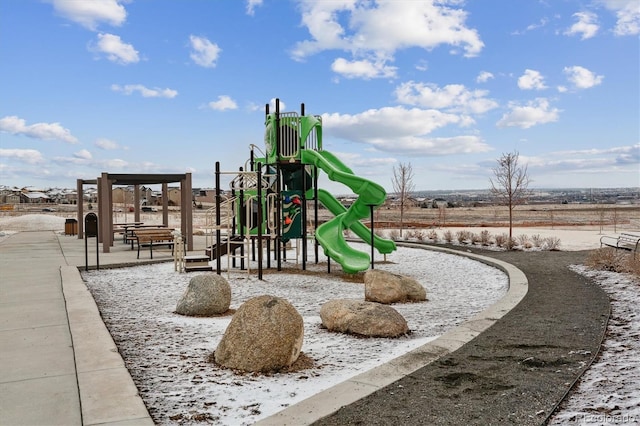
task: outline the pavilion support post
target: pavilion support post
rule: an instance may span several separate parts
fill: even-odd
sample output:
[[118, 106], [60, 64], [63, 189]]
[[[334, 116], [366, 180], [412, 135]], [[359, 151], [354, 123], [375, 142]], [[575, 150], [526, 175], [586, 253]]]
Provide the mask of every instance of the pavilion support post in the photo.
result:
[[141, 185], [138, 184], [134, 185], [134, 216], [134, 222], [140, 222], [140, 186]]
[[114, 213], [113, 202], [113, 181], [109, 178], [107, 173], [108, 192], [107, 190], [108, 201], [107, 222], [105, 222], [107, 226], [107, 232], [106, 236], [109, 242], [109, 247], [113, 246], [114, 241], [113, 232], [113, 224], [114, 222], [113, 217]]
[[181, 222], [183, 238], [186, 244], [188, 251], [193, 251], [193, 211], [192, 178], [191, 173], [186, 173], [184, 178], [181, 182]]
[[102, 173], [101, 178], [99, 178], [99, 185], [100, 189], [99, 194], [99, 216], [98, 220], [99, 226], [98, 228], [99, 232], [99, 241], [101, 241], [103, 246], [103, 253], [110, 253], [110, 242], [111, 238], [107, 234], [112, 233], [111, 224], [111, 215], [109, 211], [111, 209], [110, 182], [107, 173]]
[[[162, 186], [162, 222], [164, 226], [168, 226], [169, 220], [168, 222], [169, 208], [168, 210], [169, 203], [168, 196], [169, 192], [168, 189], [168, 183], [163, 183]], [[183, 241], [185, 241], [184, 238], [184, 233], [183, 236]]]
[[83, 239], [84, 228], [84, 224], [83, 215], [84, 217], [83, 208], [83, 204], [84, 198], [83, 194], [84, 182], [82, 179], [77, 179], [77, 203], [76, 201], [77, 207], [77, 221], [78, 231], [77, 235], [78, 239]]

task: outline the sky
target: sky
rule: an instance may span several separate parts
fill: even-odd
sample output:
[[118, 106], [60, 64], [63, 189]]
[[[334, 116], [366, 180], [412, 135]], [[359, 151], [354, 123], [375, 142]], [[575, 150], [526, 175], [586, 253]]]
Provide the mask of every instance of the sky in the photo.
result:
[[[474, 1], [452, 0], [235, 0], [0, 0], [0, 185], [75, 188], [77, 179], [94, 179], [102, 173], [192, 173], [193, 187], [213, 188], [216, 161], [224, 172], [246, 166], [252, 144], [264, 149], [264, 107], [279, 98], [281, 111], [300, 111], [303, 102], [306, 112], [323, 118], [323, 149], [336, 155], [359, 176], [376, 182], [392, 193], [394, 171], [405, 165], [412, 166], [414, 190], [488, 189], [499, 157], [517, 152], [520, 166], [527, 168], [531, 188], [603, 188], [640, 186], [640, 3], [636, 0], [501, 0]], [[336, 194], [351, 193], [347, 187], [322, 177], [320, 186]]]

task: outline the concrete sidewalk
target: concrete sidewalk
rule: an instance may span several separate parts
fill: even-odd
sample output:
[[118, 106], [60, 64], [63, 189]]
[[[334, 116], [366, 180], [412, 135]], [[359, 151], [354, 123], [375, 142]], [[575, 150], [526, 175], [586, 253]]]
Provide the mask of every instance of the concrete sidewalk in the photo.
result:
[[[0, 399], [0, 425], [141, 425], [153, 423], [114, 343], [101, 318], [93, 298], [82, 281], [78, 267], [85, 267], [85, 243], [74, 236], [61, 235], [52, 231], [18, 232], [0, 242]], [[136, 252], [123, 244], [116, 243], [111, 253], [99, 253], [101, 267], [123, 264], [148, 263], [148, 255], [141, 254], [141, 260], [136, 259]], [[91, 238], [88, 245], [89, 267], [96, 267], [96, 240]], [[156, 261], [166, 261], [172, 258], [170, 252], [159, 250], [153, 254]]]

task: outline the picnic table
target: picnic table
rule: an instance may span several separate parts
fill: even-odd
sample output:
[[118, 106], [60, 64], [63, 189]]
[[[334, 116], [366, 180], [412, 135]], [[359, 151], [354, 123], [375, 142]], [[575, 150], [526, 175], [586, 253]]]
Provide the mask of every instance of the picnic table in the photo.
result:
[[120, 223], [114, 223], [113, 226], [114, 226], [113, 230], [114, 234], [119, 233], [123, 235], [123, 241], [125, 244], [128, 242], [127, 237], [127, 232], [130, 227], [143, 225], [143, 222], [124, 222]]

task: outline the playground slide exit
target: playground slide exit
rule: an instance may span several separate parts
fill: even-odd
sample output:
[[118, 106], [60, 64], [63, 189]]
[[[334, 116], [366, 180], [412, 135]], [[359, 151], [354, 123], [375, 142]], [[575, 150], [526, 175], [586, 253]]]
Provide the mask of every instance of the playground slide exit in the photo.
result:
[[[370, 215], [370, 206], [379, 206], [385, 201], [386, 193], [380, 185], [355, 175], [349, 168], [330, 152], [324, 151], [303, 150], [301, 159], [304, 163], [313, 164], [325, 171], [331, 180], [347, 185], [359, 197], [347, 210], [335, 197], [325, 190], [318, 190], [319, 201], [333, 213], [336, 217], [319, 226], [316, 232], [316, 238], [328, 256], [340, 264], [345, 272], [354, 273], [368, 269], [370, 262], [370, 258], [368, 254], [352, 248], [346, 243], [343, 231], [349, 228], [364, 241], [370, 243], [370, 230], [359, 220]], [[388, 254], [396, 249], [395, 243], [391, 240], [384, 239], [374, 236], [374, 246], [381, 254]]]

